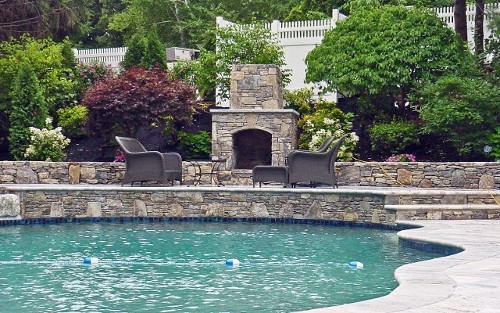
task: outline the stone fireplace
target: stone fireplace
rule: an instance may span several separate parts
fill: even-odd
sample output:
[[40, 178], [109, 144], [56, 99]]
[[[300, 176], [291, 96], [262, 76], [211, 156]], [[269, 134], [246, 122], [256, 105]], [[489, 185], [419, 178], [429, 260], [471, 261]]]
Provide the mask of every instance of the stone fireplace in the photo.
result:
[[295, 110], [283, 109], [283, 103], [280, 72], [278, 67], [274, 65], [249, 64], [245, 65], [234, 65], [231, 74], [230, 105], [229, 109], [212, 109], [212, 155], [226, 159], [226, 169], [251, 169], [256, 165], [284, 165], [286, 155], [297, 146], [297, 126], [298, 114]]

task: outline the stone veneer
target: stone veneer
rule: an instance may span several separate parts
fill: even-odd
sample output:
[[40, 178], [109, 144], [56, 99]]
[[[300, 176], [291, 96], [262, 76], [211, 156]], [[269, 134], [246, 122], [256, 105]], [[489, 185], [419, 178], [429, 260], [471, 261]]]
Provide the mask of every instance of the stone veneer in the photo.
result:
[[245, 64], [243, 65], [233, 65], [231, 74], [230, 97], [231, 102], [230, 107], [233, 109], [283, 109], [282, 82], [279, 67], [275, 65], [261, 64]]
[[[421, 188], [453, 188], [476, 189], [500, 189], [500, 162], [459, 162], [437, 163], [417, 162], [413, 163], [361, 162], [336, 162], [339, 186], [397, 187], [406, 186]], [[0, 184], [95, 184], [104, 185], [121, 183], [125, 168], [124, 163], [104, 162], [53, 162], [31, 161], [0, 161]], [[220, 177], [225, 185], [251, 185], [251, 170], [233, 170], [221, 169]], [[185, 184], [192, 184], [195, 179], [195, 166], [189, 161], [182, 164], [184, 169], [183, 180]], [[200, 165], [202, 172], [206, 173], [210, 171], [210, 162], [199, 161], [195, 163]], [[201, 184], [210, 184], [208, 175], [203, 175]]]
[[[231, 74], [230, 109], [214, 109], [210, 111], [212, 115], [212, 154], [227, 159], [224, 167], [229, 170], [236, 168], [239, 162], [237, 162], [238, 146], [241, 142], [236, 142], [239, 138], [236, 134], [242, 134], [246, 131], [258, 130], [271, 135], [270, 143], [271, 149], [269, 158], [272, 165], [284, 165], [286, 155], [297, 147], [297, 123], [299, 115], [296, 111], [283, 108], [282, 88], [281, 75], [278, 67], [274, 65], [262, 64], [247, 64], [243, 65], [234, 65]], [[253, 133], [250, 132], [246, 139], [251, 142]], [[256, 165], [263, 160], [258, 160], [247, 169]], [[261, 142], [260, 147], [266, 144]], [[252, 148], [256, 146], [251, 144]]]
[[295, 126], [298, 118], [298, 113], [293, 110], [251, 110], [243, 109], [237, 110], [211, 109], [212, 119], [212, 154], [227, 158], [226, 169], [233, 169], [235, 161], [234, 159], [233, 138], [234, 134], [243, 130], [259, 129], [271, 134], [271, 153], [272, 165], [284, 165], [285, 161], [285, 156], [297, 146], [297, 131]]
[[387, 217], [384, 208], [384, 196], [365, 192], [340, 192], [333, 190], [248, 189], [233, 189], [213, 187], [194, 187], [187, 189], [178, 187], [164, 188], [150, 187], [86, 186], [46, 187], [39, 185], [1, 188], [9, 193], [9, 197], [16, 196], [20, 199], [16, 204], [19, 212], [10, 213], [27, 219], [44, 218], [135, 217], [191, 217], [258, 218], [310, 219], [389, 224], [394, 222], [394, 214]]

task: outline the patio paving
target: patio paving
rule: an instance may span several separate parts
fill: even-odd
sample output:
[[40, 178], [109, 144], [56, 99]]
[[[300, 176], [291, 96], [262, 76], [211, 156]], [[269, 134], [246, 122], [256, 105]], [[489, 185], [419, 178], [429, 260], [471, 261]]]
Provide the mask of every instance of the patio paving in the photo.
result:
[[417, 241], [422, 241], [463, 248], [462, 252], [449, 256], [402, 266], [396, 270], [395, 276], [400, 285], [393, 292], [386, 296], [370, 300], [333, 307], [303, 311], [310, 313], [333, 313], [340, 312], [344, 313], [389, 312], [415, 312], [423, 313], [450, 312], [459, 313], [472, 312], [489, 313], [500, 312], [500, 220], [468, 220], [458, 221], [420, 221], [416, 222], [400, 221], [398, 223], [424, 226], [420, 228], [404, 230], [398, 234], [401, 238]]

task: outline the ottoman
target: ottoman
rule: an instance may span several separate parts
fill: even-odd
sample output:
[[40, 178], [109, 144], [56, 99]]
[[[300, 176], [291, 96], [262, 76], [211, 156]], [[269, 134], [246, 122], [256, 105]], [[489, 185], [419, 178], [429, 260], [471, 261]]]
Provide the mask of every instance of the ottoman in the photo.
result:
[[285, 187], [288, 183], [288, 167], [284, 166], [259, 165], [258, 165], [253, 168], [252, 173], [253, 187], [255, 187], [256, 182], [259, 182], [259, 187], [261, 187], [262, 182], [278, 182], [282, 183]]

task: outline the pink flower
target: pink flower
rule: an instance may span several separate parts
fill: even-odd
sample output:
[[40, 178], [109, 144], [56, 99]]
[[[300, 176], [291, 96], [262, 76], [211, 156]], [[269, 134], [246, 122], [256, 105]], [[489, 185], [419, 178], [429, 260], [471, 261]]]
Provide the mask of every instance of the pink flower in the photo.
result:
[[398, 155], [393, 155], [389, 157], [384, 161], [386, 162], [416, 162], [416, 157], [412, 154], [396, 154]]

